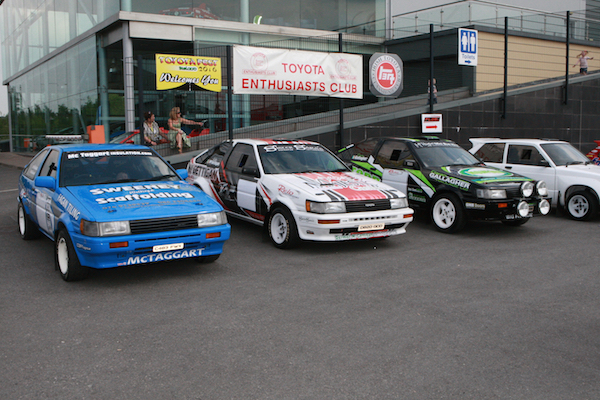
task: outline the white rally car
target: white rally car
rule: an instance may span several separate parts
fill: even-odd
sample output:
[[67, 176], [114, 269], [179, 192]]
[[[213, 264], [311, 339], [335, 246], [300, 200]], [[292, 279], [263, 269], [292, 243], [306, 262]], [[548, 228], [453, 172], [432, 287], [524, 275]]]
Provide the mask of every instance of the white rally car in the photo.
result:
[[188, 165], [188, 181], [199, 187], [219, 202], [230, 215], [261, 225], [267, 224], [269, 236], [277, 248], [288, 248], [294, 246], [300, 239], [316, 241], [338, 241], [356, 239], [380, 238], [405, 233], [406, 227], [413, 219], [413, 210], [409, 208], [405, 194], [387, 185], [351, 172], [347, 166], [327, 149], [316, 142], [260, 139], [241, 139], [223, 142], [193, 158]]
[[529, 177], [538, 180], [545, 180], [549, 194], [552, 199], [552, 207], [563, 206], [571, 218], [575, 220], [588, 220], [596, 216], [600, 208], [599, 198], [600, 190], [600, 166], [596, 165], [587, 157], [567, 142], [558, 140], [529, 139], [470, 138], [473, 146], [469, 151], [477, 156], [487, 164]]

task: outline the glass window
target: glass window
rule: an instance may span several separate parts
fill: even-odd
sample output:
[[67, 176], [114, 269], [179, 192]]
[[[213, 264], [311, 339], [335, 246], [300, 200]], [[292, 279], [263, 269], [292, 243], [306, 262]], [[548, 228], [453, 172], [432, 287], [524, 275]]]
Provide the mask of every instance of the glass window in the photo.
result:
[[237, 144], [233, 150], [227, 161], [226, 169], [231, 171], [240, 173], [244, 167], [257, 168], [256, 159], [252, 145], [242, 144]]
[[504, 143], [487, 143], [480, 148], [475, 154], [480, 159], [485, 162], [490, 162], [501, 163], [503, 160], [503, 156], [505, 145]]
[[58, 161], [58, 157], [59, 153], [58, 150], [52, 150], [42, 166], [39, 176], [48, 176], [56, 178], [57, 165]]
[[509, 145], [507, 157], [507, 163], [511, 164], [534, 165], [542, 165], [541, 160], [542, 162], [543, 158], [538, 150], [534, 146], [520, 145]]
[[373, 154], [379, 142], [379, 139], [369, 139], [362, 142], [358, 143], [339, 154], [343, 160], [350, 161], [367, 161], [368, 157]]
[[568, 143], [550, 143], [548, 144], [542, 144], [541, 146], [542, 148], [557, 166], [571, 164], [590, 163], [590, 160], [583, 154], [578, 150]]
[[27, 167], [24, 172], [24, 174], [27, 178], [33, 180], [39, 168], [41, 163], [44, 159], [46, 156], [48, 152], [48, 150], [44, 150], [39, 153], [34, 158]]
[[405, 143], [397, 140], [386, 140], [382, 145], [377, 155], [376, 159], [376, 163], [386, 168], [401, 168], [403, 161], [411, 155], [410, 151]]
[[289, 144], [280, 144], [266, 145], [258, 147], [261, 160], [265, 173], [270, 174], [293, 173], [328, 172], [335, 172], [348, 171], [348, 168], [336, 157], [323, 147], [317, 144], [301, 144], [303, 143]]

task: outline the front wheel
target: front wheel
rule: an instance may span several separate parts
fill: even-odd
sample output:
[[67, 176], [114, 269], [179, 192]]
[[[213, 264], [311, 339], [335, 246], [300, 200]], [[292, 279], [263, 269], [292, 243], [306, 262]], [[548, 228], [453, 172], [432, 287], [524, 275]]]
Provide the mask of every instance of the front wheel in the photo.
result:
[[56, 267], [65, 281], [74, 281], [81, 280], [87, 277], [89, 270], [87, 267], [81, 266], [71, 240], [67, 232], [63, 229], [61, 229], [57, 236], [55, 244], [55, 261]]
[[283, 249], [287, 249], [295, 247], [299, 243], [299, 238], [295, 221], [290, 212], [286, 208], [275, 208], [269, 217], [268, 224], [268, 233], [273, 244], [278, 248]]
[[449, 193], [441, 194], [434, 198], [431, 210], [431, 217], [433, 222], [438, 230], [445, 233], [453, 233], [458, 231], [463, 228], [466, 222], [465, 212], [460, 201], [456, 195]]
[[23, 204], [19, 201], [18, 210], [18, 219], [19, 233], [23, 240], [29, 240], [34, 239], [40, 236], [40, 232], [36, 225], [32, 222], [30, 218], [25, 211]]
[[592, 194], [586, 191], [576, 191], [567, 198], [566, 209], [570, 217], [575, 220], [584, 221], [590, 219], [598, 213], [598, 202]]

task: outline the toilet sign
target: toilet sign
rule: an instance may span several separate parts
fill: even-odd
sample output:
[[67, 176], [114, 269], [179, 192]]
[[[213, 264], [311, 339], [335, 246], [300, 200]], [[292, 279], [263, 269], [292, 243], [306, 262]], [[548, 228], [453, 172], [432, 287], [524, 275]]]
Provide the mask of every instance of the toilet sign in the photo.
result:
[[459, 28], [458, 31], [458, 64], [461, 65], [473, 66], [477, 66], [478, 54], [478, 31], [476, 30]]

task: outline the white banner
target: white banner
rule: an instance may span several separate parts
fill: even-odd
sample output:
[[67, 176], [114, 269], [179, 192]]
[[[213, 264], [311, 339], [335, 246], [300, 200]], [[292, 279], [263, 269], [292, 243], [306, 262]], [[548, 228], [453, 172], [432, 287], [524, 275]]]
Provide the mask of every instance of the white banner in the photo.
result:
[[242, 46], [234, 46], [233, 57], [233, 68], [234, 80], [233, 93], [238, 94], [265, 94], [319, 96], [363, 99], [363, 85], [362, 56], [342, 53], [327, 53], [265, 48]]

